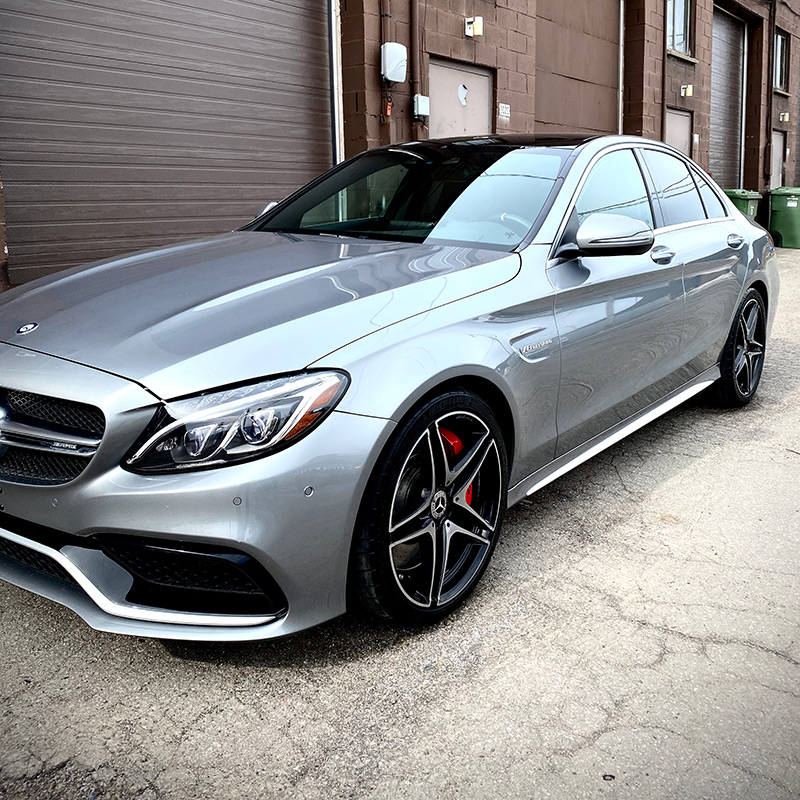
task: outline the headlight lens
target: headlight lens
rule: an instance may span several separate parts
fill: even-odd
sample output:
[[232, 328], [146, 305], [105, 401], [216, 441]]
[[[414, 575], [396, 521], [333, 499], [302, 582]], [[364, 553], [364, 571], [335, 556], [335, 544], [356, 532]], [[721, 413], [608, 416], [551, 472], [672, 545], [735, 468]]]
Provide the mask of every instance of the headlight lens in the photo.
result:
[[205, 468], [254, 459], [291, 444], [317, 426], [337, 404], [347, 388], [349, 377], [341, 372], [327, 371], [307, 373], [266, 381], [251, 385], [166, 403], [125, 460], [124, 466], [131, 471], [145, 473], [161, 473]]

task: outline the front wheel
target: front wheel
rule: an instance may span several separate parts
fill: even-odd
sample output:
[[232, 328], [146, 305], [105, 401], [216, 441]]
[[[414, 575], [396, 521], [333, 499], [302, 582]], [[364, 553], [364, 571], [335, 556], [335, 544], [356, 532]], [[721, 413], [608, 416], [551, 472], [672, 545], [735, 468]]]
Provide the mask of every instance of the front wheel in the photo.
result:
[[739, 308], [723, 352], [720, 368], [722, 376], [718, 382], [718, 396], [723, 405], [731, 407], [743, 406], [750, 402], [755, 394], [759, 384], [763, 368], [766, 344], [766, 313], [763, 298], [757, 290], [751, 288], [746, 294]]
[[455, 608], [469, 595], [485, 570], [497, 540], [506, 503], [507, 457], [501, 430], [489, 406], [472, 393], [457, 390], [431, 400], [411, 415], [399, 428], [378, 465], [363, 500], [355, 536], [351, 564], [351, 582], [361, 604], [374, 616], [406, 624], [437, 621]]

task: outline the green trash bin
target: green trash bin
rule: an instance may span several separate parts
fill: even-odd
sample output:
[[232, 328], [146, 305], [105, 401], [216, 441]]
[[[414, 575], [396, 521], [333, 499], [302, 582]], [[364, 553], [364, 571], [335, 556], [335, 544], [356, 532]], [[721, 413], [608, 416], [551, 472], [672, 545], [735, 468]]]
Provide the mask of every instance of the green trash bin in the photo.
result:
[[794, 187], [782, 187], [770, 191], [770, 223], [769, 228], [777, 246], [788, 248], [800, 248], [800, 188]]
[[760, 193], [754, 191], [743, 189], [733, 189], [729, 190], [724, 190], [726, 194], [737, 208], [751, 219], [754, 220], [758, 209], [758, 204], [762, 197]]

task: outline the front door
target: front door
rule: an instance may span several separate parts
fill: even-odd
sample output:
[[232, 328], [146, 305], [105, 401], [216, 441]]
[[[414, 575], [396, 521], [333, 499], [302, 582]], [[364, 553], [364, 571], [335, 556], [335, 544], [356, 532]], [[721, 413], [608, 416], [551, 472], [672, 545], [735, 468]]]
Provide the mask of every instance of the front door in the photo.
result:
[[714, 190], [696, 170], [691, 170], [683, 160], [660, 150], [641, 148], [642, 158], [652, 178], [659, 208], [657, 239], [676, 253], [683, 266], [685, 301], [685, 318], [680, 348], [683, 380], [688, 381], [718, 362], [738, 300], [742, 275], [746, 271], [748, 253], [745, 241]]
[[[642, 255], [583, 257], [552, 263], [547, 273], [556, 291], [555, 313], [563, 361], [557, 411], [558, 442], [556, 455], [562, 455], [649, 405], [680, 384], [677, 375], [683, 316], [682, 264], [679, 258], [670, 256], [657, 240], [652, 252]], [[641, 220], [654, 227], [653, 211], [640, 168], [631, 150], [625, 149], [606, 154], [592, 167], [574, 206], [578, 224], [592, 213], [620, 214]]]

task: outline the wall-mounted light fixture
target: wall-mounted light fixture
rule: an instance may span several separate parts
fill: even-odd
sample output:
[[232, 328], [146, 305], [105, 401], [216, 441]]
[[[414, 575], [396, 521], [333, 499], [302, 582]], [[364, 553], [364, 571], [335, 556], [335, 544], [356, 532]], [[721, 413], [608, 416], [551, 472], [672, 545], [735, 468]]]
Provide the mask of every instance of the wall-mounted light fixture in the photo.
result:
[[690, 84], [680, 86], [680, 93], [681, 97], [693, 97], [693, 86], [694, 85]]
[[465, 35], [470, 38], [483, 36], [483, 26], [484, 22], [483, 17], [479, 16], [474, 17], [469, 17], [465, 19]]
[[789, 122], [790, 118], [790, 116], [789, 112], [783, 112], [779, 114], [779, 118], [780, 122]]

